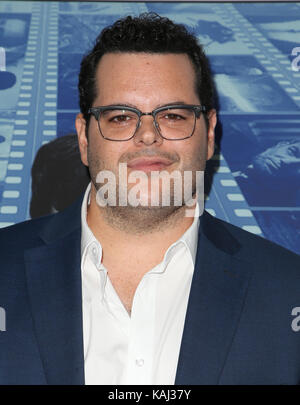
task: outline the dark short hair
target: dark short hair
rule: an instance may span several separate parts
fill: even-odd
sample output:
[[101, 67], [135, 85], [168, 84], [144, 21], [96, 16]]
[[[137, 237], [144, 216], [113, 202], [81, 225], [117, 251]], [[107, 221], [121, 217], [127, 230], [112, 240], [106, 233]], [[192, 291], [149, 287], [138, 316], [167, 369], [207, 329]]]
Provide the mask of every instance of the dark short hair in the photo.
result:
[[30, 217], [34, 218], [49, 214], [53, 212], [53, 208], [57, 211], [61, 211], [67, 207], [83, 193], [90, 181], [88, 168], [81, 162], [79, 147], [76, 134], [69, 134], [57, 138], [46, 144], [41, 146], [36, 155], [31, 169], [32, 183], [32, 197], [30, 203]]
[[187, 54], [192, 62], [196, 76], [196, 92], [202, 104], [209, 110], [214, 107], [214, 86], [208, 60], [201, 46], [194, 35], [188, 32], [184, 25], [175, 23], [166, 17], [162, 17], [155, 13], [144, 13], [137, 17], [128, 16], [117, 21], [112, 25], [104, 29], [97, 38], [94, 47], [82, 60], [79, 78], [79, 97], [80, 109], [88, 124], [89, 118], [88, 111], [97, 95], [96, 81], [95, 78], [97, 66], [102, 56], [107, 53], [126, 52], [164, 53]]

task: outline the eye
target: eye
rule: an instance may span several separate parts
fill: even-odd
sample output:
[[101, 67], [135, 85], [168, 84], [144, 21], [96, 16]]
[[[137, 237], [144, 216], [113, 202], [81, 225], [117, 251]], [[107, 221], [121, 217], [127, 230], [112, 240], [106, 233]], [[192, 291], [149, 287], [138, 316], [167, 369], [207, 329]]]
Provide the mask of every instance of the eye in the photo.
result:
[[130, 116], [126, 115], [116, 115], [118, 116], [111, 117], [109, 120], [110, 122], [121, 123], [129, 121], [131, 118]]
[[119, 128], [124, 127], [131, 126], [135, 125], [138, 119], [138, 117], [135, 113], [125, 109], [108, 109], [104, 111], [103, 112], [100, 117], [100, 125], [106, 125], [112, 128]]
[[163, 122], [173, 124], [185, 123], [186, 122], [194, 119], [194, 113], [193, 111], [189, 109], [177, 108], [173, 108], [171, 109], [167, 109], [159, 112], [157, 116], [157, 118]]
[[169, 113], [165, 114], [163, 118], [168, 119], [166, 120], [176, 121], [183, 120], [186, 118], [181, 115], [174, 113]]

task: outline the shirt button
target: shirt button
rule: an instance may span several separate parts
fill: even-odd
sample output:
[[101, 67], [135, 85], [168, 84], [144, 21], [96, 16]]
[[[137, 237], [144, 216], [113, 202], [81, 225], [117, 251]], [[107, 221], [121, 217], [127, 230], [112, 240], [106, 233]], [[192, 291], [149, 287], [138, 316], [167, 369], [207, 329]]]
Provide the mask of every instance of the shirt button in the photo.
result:
[[142, 367], [144, 364], [144, 359], [136, 359], [136, 364], [138, 367]]
[[94, 247], [92, 250], [93, 255], [96, 256], [97, 252], [96, 248]]

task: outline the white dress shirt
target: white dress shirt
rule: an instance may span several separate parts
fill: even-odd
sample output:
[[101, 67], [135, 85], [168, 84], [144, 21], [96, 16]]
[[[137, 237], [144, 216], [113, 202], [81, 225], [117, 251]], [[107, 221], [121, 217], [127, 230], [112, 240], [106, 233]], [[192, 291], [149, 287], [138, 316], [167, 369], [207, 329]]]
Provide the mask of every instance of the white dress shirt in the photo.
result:
[[198, 237], [199, 215], [199, 207], [196, 208], [196, 213], [193, 223], [183, 235], [167, 249], [163, 261], [146, 273], [141, 280], [135, 292], [130, 316], [126, 310], [111, 283], [108, 274], [109, 270], [102, 265], [102, 248], [89, 227], [86, 220], [87, 206], [89, 202], [90, 184], [86, 190], [82, 206], [82, 223], [81, 256], [84, 354], [85, 384], [114, 384], [118, 385], [127, 384], [174, 384], [182, 335], [188, 300], [194, 268]]

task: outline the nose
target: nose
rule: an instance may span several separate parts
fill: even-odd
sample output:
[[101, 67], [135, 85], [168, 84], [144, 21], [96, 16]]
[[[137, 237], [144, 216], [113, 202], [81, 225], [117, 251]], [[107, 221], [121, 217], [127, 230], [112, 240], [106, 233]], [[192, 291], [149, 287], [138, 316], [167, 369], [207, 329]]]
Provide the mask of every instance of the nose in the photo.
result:
[[139, 124], [134, 137], [133, 139], [135, 144], [138, 145], [138, 144], [151, 145], [154, 143], [160, 144], [164, 141], [160, 134], [158, 129], [155, 124], [154, 118], [151, 114], [147, 115], [145, 113], [145, 115], [141, 117]]

